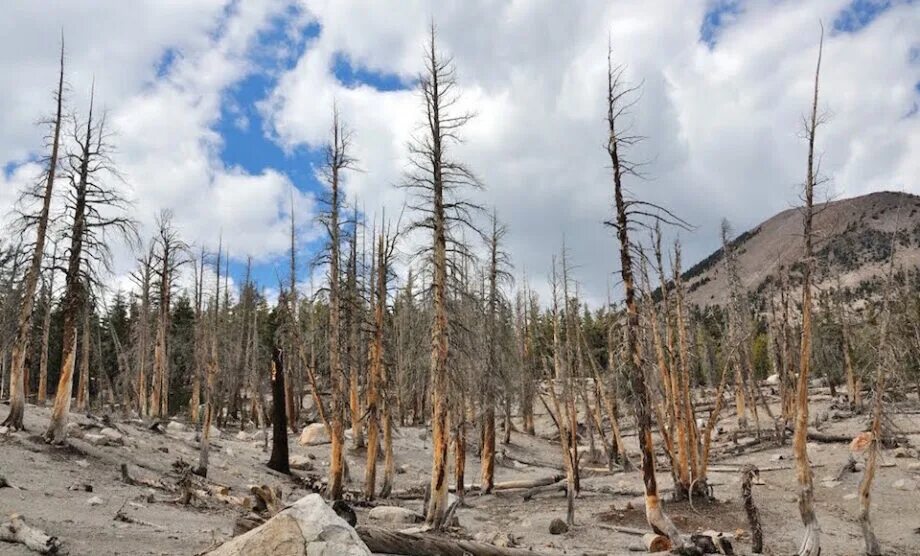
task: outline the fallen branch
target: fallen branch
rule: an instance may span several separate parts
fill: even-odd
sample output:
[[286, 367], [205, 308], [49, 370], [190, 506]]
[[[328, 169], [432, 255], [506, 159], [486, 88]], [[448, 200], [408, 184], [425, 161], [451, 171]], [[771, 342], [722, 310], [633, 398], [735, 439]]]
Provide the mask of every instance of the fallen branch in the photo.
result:
[[377, 527], [363, 526], [358, 526], [356, 530], [361, 539], [374, 554], [397, 554], [405, 556], [429, 556], [433, 554], [445, 556], [538, 556], [542, 554], [527, 549], [505, 548], [489, 544], [473, 541], [447, 538], [427, 533], [416, 533], [393, 531]]
[[31, 550], [43, 554], [57, 554], [61, 546], [60, 541], [55, 537], [47, 535], [44, 531], [27, 525], [18, 513], [10, 516], [10, 521], [0, 524], [0, 541], [22, 544]]
[[752, 539], [752, 552], [757, 553], [761, 553], [763, 549], [763, 533], [758, 510], [754, 503], [752, 491], [752, 484], [755, 478], [759, 478], [759, 471], [757, 467], [753, 465], [747, 465], [741, 469], [742, 482], [741, 485], [741, 495], [748, 521], [751, 529]]

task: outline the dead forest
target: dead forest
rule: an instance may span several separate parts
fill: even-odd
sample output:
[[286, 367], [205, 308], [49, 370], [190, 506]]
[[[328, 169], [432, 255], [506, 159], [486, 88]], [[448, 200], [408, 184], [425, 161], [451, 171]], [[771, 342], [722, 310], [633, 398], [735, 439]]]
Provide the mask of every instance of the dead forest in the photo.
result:
[[[0, 549], [53, 553], [308, 554], [629, 554], [920, 554], [914, 519], [920, 435], [920, 272], [895, 262], [895, 254], [912, 230], [894, 229], [874, 287], [831, 286], [821, 255], [826, 236], [812, 224], [825, 203], [818, 153], [827, 120], [821, 112], [822, 33], [815, 42], [812, 103], [803, 108], [801, 160], [801, 258], [755, 291], [739, 277], [735, 232], [725, 219], [717, 262], [729, 285], [728, 303], [705, 307], [690, 303], [680, 237], [696, 230], [677, 210], [643, 200], [644, 181], [631, 120], [642, 93], [612, 44], [606, 53], [605, 106], [596, 116], [605, 131], [611, 213], [596, 230], [613, 238], [607, 258], [616, 270], [608, 303], [594, 307], [582, 297], [576, 260], [561, 237], [546, 269], [516, 269], [500, 213], [476, 202], [478, 190], [489, 187], [456, 153], [465, 125], [475, 116], [462, 108], [458, 69], [432, 27], [417, 85], [419, 128], [408, 145], [404, 209], [373, 215], [342, 189], [350, 172], [374, 172], [355, 157], [353, 142], [361, 127], [335, 105], [322, 165], [321, 248], [307, 256], [295, 241], [299, 215], [290, 210], [290, 256], [274, 284], [257, 283], [248, 264], [240, 277], [230, 267], [241, 260], [215, 236], [213, 246], [189, 244], [168, 209], [158, 214], [152, 236], [139, 232], [100, 101], [81, 108], [68, 101], [65, 43], [47, 120], [44, 170], [12, 209], [0, 254], [0, 397], [5, 415], [0, 434]], [[112, 250], [129, 248], [136, 258], [128, 289], [112, 288]], [[106, 516], [55, 518], [52, 505]], [[549, 278], [549, 296], [531, 287], [535, 274]]]

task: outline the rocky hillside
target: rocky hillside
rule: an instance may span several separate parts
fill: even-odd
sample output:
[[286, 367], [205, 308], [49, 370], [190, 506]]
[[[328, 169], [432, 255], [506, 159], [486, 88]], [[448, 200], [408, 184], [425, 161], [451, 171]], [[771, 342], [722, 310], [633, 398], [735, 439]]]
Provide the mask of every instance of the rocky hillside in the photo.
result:
[[[896, 264], [906, 267], [917, 267], [920, 263], [920, 197], [908, 193], [878, 192], [862, 196], [834, 201], [817, 206], [814, 224], [816, 232], [815, 251], [818, 260], [816, 281], [819, 285], [836, 286], [838, 276], [843, 287], [855, 288], [868, 284], [883, 274], [891, 247], [892, 232], [897, 231]], [[736, 238], [732, 244], [737, 250], [740, 275], [743, 284], [749, 292], [761, 293], [784, 272], [790, 272], [794, 281], [803, 252], [801, 211], [789, 208]], [[722, 250], [720, 249], [685, 272], [689, 302], [700, 306], [725, 304], [728, 299], [728, 282]]]

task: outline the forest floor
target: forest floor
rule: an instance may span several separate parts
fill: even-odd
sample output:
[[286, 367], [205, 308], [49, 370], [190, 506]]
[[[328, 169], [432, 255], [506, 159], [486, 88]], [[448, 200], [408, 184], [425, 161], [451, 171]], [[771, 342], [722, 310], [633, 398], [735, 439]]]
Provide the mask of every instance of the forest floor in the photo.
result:
[[[199, 453], [194, 431], [157, 433], [135, 421], [113, 421], [124, 437], [123, 444], [97, 447], [79, 439], [66, 447], [50, 447], [41, 440], [51, 410], [29, 405], [26, 409], [27, 431], [0, 435], [0, 474], [13, 486], [0, 489], [0, 516], [18, 512], [32, 525], [60, 538], [69, 555], [129, 554], [134, 555], [199, 554], [231, 537], [239, 508], [212, 500], [203, 507], [182, 506], [168, 492], [124, 483], [119, 468], [124, 462], [132, 477], [176, 483], [173, 464], [178, 458], [195, 465]], [[640, 472], [582, 471], [583, 490], [576, 500], [576, 525], [564, 535], [549, 534], [550, 520], [565, 517], [565, 497], [563, 492], [546, 492], [524, 502], [521, 490], [498, 491], [490, 495], [468, 494], [459, 512], [459, 534], [480, 539], [512, 536], [518, 545], [546, 554], [629, 554], [640, 538], [613, 530], [614, 526], [646, 529], [644, 509], [633, 509], [630, 500], [641, 494]], [[714, 529], [740, 535], [734, 546], [740, 554], [750, 553], [748, 527], [740, 498], [738, 464], [754, 463], [764, 470], [753, 494], [763, 522], [766, 554], [793, 554], [802, 530], [796, 503], [797, 490], [789, 441], [782, 447], [769, 440], [735, 456], [727, 453], [734, 446], [750, 444], [750, 435], [731, 441], [735, 418], [722, 418], [723, 433], [715, 443], [710, 481], [716, 501], [670, 502], [664, 493], [664, 508], [684, 534], [700, 529]], [[920, 514], [917, 509], [920, 463], [914, 450], [884, 450], [873, 491], [872, 521], [886, 554], [920, 554]], [[846, 443], [808, 443], [814, 469], [818, 518], [822, 529], [823, 554], [844, 556], [862, 554], [863, 543], [857, 518], [859, 473], [848, 473], [835, 480], [850, 451]], [[287, 503], [310, 493], [304, 485], [264, 467], [268, 458], [264, 441], [236, 431], [226, 430], [213, 442], [209, 480], [229, 487], [234, 495], [247, 495], [249, 484], [279, 486]], [[553, 424], [545, 415], [538, 419], [537, 437], [513, 433], [511, 445], [499, 445], [500, 464], [496, 466], [496, 481], [535, 479], [560, 473], [555, 467], [561, 460], [558, 443], [550, 440]], [[395, 436], [396, 491], [424, 484], [428, 480], [431, 456], [430, 433], [423, 427], [402, 427]], [[820, 427], [823, 433], [853, 436], [864, 430], [868, 416], [830, 410], [829, 395], [812, 403], [811, 415], [830, 416]], [[316, 475], [324, 475], [328, 465], [329, 445], [300, 446], [297, 435], [290, 434], [291, 456], [312, 457]], [[919, 414], [896, 414], [891, 417], [915, 447], [920, 445]], [[352, 480], [348, 489], [359, 490], [363, 479], [364, 451], [347, 451]], [[478, 483], [479, 465], [473, 440], [479, 435], [471, 430], [466, 483]], [[75, 414], [71, 417], [88, 433], [101, 426], [101, 419]], [[422, 502], [418, 499], [379, 502], [420, 511]], [[23, 546], [0, 543], [0, 554], [30, 555]], [[671, 487], [670, 473], [660, 467], [659, 484], [663, 493]], [[356, 504], [359, 524], [367, 521], [368, 506]], [[626, 436], [632, 454], [636, 454], [635, 436]]]

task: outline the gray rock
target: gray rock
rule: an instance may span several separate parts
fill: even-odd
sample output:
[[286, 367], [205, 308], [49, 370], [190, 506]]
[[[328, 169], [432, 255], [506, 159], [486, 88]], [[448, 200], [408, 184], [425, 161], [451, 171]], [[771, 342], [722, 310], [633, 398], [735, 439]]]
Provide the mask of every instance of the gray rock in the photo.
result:
[[295, 456], [290, 456], [289, 461], [290, 468], [297, 470], [309, 471], [314, 469], [314, 466], [311, 460], [307, 457], [300, 455], [293, 455]]
[[98, 433], [105, 437], [114, 443], [123, 443], [124, 437], [122, 433], [117, 430], [113, 428], [104, 428]]
[[170, 421], [166, 426], [166, 433], [179, 433], [187, 431], [187, 427], [182, 423], [175, 421]]
[[310, 494], [284, 510], [262, 525], [225, 543], [207, 554], [217, 556], [371, 556], [370, 551], [351, 526], [335, 514], [319, 494]]
[[367, 515], [370, 520], [391, 524], [413, 524], [421, 522], [424, 518], [414, 511], [404, 508], [396, 506], [378, 506], [371, 509]]
[[104, 505], [104, 501], [101, 497], [95, 496], [87, 500], [87, 505], [94, 506]]
[[568, 525], [562, 520], [558, 518], [554, 518], [550, 524], [549, 529], [550, 534], [555, 535], [565, 534], [568, 530]]
[[299, 441], [301, 445], [310, 446], [320, 445], [330, 443], [331, 441], [325, 426], [320, 423], [316, 423], [305, 426], [302, 432]]

